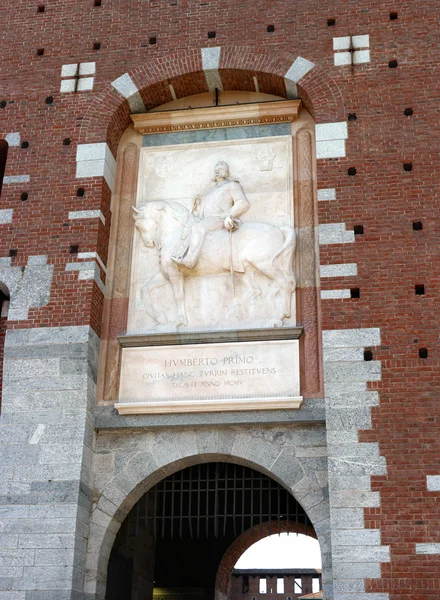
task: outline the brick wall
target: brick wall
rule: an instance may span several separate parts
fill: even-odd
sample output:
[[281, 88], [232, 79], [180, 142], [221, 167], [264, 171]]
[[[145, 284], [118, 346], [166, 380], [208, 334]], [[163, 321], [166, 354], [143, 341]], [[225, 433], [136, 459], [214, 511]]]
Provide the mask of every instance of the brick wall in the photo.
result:
[[[79, 280], [77, 271], [65, 270], [68, 263], [80, 260], [69, 249], [77, 244], [80, 252], [96, 252], [106, 263], [110, 213], [110, 189], [101, 177], [75, 178], [77, 142], [107, 142], [114, 153], [119, 138], [129, 122], [129, 104], [109, 84], [123, 74], [131, 71], [146, 109], [172, 100], [169, 82], [179, 97], [208, 90], [200, 59], [200, 48], [222, 46], [223, 89], [253, 89], [253, 74], [259, 77], [260, 91], [285, 95], [283, 76], [297, 54], [316, 64], [320, 75], [308, 74], [298, 85], [299, 94], [317, 122], [342, 121], [355, 112], [357, 119], [349, 121], [345, 157], [318, 161], [318, 189], [335, 189], [336, 199], [319, 202], [319, 224], [345, 223], [347, 230], [362, 224], [363, 230], [351, 244], [336, 243], [321, 246], [321, 264], [357, 263], [357, 276], [322, 278], [322, 290], [359, 289], [360, 298], [345, 297], [322, 300], [323, 329], [380, 328], [382, 345], [371, 348], [374, 360], [382, 360], [382, 380], [367, 385], [380, 393], [381, 403], [372, 409], [372, 429], [360, 434], [361, 442], [377, 442], [387, 464], [387, 475], [373, 476], [374, 490], [380, 492], [380, 507], [364, 509], [366, 527], [380, 529], [382, 544], [391, 546], [391, 562], [383, 567], [382, 578], [370, 581], [370, 592], [389, 592], [391, 600], [437, 598], [439, 584], [440, 554], [416, 554], [416, 544], [438, 543], [438, 492], [427, 490], [426, 476], [440, 474], [438, 431], [438, 299], [440, 288], [438, 269], [439, 189], [438, 116], [437, 1], [429, 0], [422, 5], [402, 0], [391, 7], [378, 0], [324, 3], [254, 0], [238, 4], [232, 0], [200, 2], [178, 1], [103, 0], [99, 8], [90, 0], [42, 0], [44, 12], [37, 12], [38, 3], [20, 0], [4, 4], [0, 103], [0, 137], [18, 133], [21, 142], [9, 146], [0, 210], [14, 210], [11, 223], [0, 223], [0, 258], [8, 257], [11, 249], [18, 250], [11, 266], [24, 268], [29, 256], [46, 255], [53, 272], [49, 304], [29, 310], [28, 319], [7, 322], [9, 328], [81, 325], [91, 324], [99, 334], [102, 309], [102, 291], [94, 278]], [[371, 62], [351, 66], [334, 66], [333, 38], [369, 34]], [[62, 65], [96, 62], [93, 90], [76, 93], [60, 93]], [[69, 219], [70, 211], [102, 211], [106, 225], [99, 218]], [[425, 284], [425, 295], [415, 295], [415, 284]], [[427, 348], [429, 358], [419, 358], [419, 348]], [[404, 171], [404, 163], [412, 162], [412, 171]], [[412, 229], [415, 221], [423, 224], [423, 229]], [[397, 19], [390, 19], [390, 10], [397, 10]], [[413, 115], [404, 116], [404, 109], [413, 108]], [[350, 167], [356, 167], [356, 175], [347, 175]], [[216, 37], [208, 39], [208, 31], [216, 31]], [[397, 69], [388, 65], [397, 59]], [[247, 51], [233, 49], [246, 45]], [[76, 195], [81, 186], [85, 195]]]

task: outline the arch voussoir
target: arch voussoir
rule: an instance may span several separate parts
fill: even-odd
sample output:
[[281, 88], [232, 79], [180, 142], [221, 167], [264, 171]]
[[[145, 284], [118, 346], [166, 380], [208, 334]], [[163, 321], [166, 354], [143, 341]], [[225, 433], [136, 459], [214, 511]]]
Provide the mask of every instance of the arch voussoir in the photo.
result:
[[[105, 583], [108, 559], [117, 533], [123, 520], [145, 492], [167, 476], [186, 467], [202, 462], [217, 461], [232, 462], [258, 470], [277, 481], [293, 494], [306, 511], [321, 504], [315, 516], [318, 520], [317, 531], [323, 531], [322, 535], [327, 535], [324, 525], [324, 513], [328, 508], [324, 491], [319, 489], [318, 482], [304, 476], [304, 467], [289, 449], [282, 449], [275, 439], [266, 439], [253, 435], [251, 431], [240, 431], [232, 428], [226, 432], [199, 429], [187, 431], [178, 436], [162, 432], [142, 443], [145, 449], [141, 451], [135, 451], [129, 460], [121, 461], [119, 470], [114, 473], [114, 477], [95, 492], [97, 498], [90, 524], [90, 540], [87, 557], [87, 591], [100, 598], [100, 590], [105, 590]], [[295, 490], [299, 490], [301, 498], [296, 495]]]
[[304, 469], [298, 459], [294, 458], [288, 450], [283, 449], [279, 454], [274, 462], [271, 466], [271, 470], [272, 476], [276, 477], [280, 480], [285, 480], [287, 476], [291, 483], [291, 492], [296, 484], [304, 478]]
[[336, 83], [317, 66], [301, 78], [297, 84], [298, 92], [304, 104], [314, 119], [316, 123], [334, 122], [344, 120], [344, 106], [342, 93]]
[[[167, 56], [149, 60], [148, 62], [130, 70], [127, 74], [135, 85], [147, 110], [173, 99], [169, 86], [172, 83], [176, 97], [206, 92], [208, 88], [203, 68], [202, 49], [194, 48], [187, 51], [180, 51]], [[111, 149], [115, 153], [119, 139], [130, 124], [130, 103], [109, 82], [104, 89], [94, 100], [89, 108], [81, 127], [79, 143], [107, 142]], [[290, 68], [298, 58], [298, 54], [287, 51], [283, 52], [266, 49], [256, 52], [254, 48], [245, 46], [221, 46], [219, 68], [221, 73], [229, 71], [246, 71], [261, 77], [263, 81], [268, 78], [272, 78], [274, 88], [279, 93], [282, 86], [285, 94], [284, 79]], [[300, 96], [306, 107], [318, 123], [339, 120], [343, 117], [342, 94], [334, 81], [324, 70], [307, 60], [311, 66], [309, 71], [295, 82]], [[265, 93], [270, 93], [269, 86], [265, 85]]]

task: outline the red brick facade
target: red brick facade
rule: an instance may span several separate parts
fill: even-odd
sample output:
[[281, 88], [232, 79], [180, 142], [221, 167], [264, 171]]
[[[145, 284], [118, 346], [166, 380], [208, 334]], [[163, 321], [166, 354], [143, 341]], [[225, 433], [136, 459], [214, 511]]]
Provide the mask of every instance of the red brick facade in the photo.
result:
[[[382, 567], [382, 578], [369, 581], [369, 592], [389, 592], [391, 600], [421, 600], [438, 598], [440, 585], [440, 555], [416, 555], [415, 543], [440, 542], [439, 492], [427, 492], [426, 476], [440, 474], [438, 342], [440, 184], [438, 84], [438, 1], [430, 0], [422, 5], [404, 0], [388, 5], [376, 0], [352, 2], [299, 2], [256, 0], [238, 4], [231, 0], [217, 1], [104, 0], [98, 8], [92, 0], [46, 1], [17, 0], [4, 4], [0, 96], [0, 138], [17, 131], [30, 147], [9, 146], [5, 176], [28, 174], [31, 182], [4, 185], [0, 200], [0, 209], [14, 209], [12, 224], [0, 224], [0, 257], [8, 257], [11, 249], [18, 250], [12, 266], [25, 266], [29, 255], [46, 254], [54, 269], [49, 305], [29, 310], [29, 320], [8, 322], [9, 329], [91, 324], [99, 335], [104, 297], [94, 280], [78, 281], [78, 273], [64, 270], [71, 258], [70, 247], [78, 244], [80, 252], [98, 252], [105, 263], [111, 222], [109, 189], [103, 178], [75, 179], [76, 150], [79, 143], [107, 142], [113, 153], [130, 121], [130, 105], [109, 84], [124, 73], [130, 73], [148, 110], [172, 100], [168, 84], [172, 83], [178, 97], [209, 91], [202, 70], [200, 47], [222, 46], [221, 74], [224, 90], [254, 90], [253, 75], [258, 75], [260, 91], [285, 96], [284, 75], [299, 54], [317, 66], [299, 82], [298, 94], [317, 123], [344, 121], [354, 112], [357, 118], [348, 122], [347, 157], [318, 161], [318, 188], [336, 188], [337, 201], [319, 203], [319, 224], [345, 222], [347, 228], [364, 225], [354, 244], [334, 244], [321, 247], [321, 264], [358, 263], [357, 277], [321, 279], [322, 289], [359, 288], [360, 298], [326, 300], [322, 305], [323, 329], [380, 328], [382, 345], [371, 349], [375, 360], [382, 360], [382, 381], [368, 386], [380, 391], [380, 406], [373, 408], [373, 429], [363, 433], [360, 441], [379, 443], [381, 455], [386, 456], [388, 475], [374, 477], [374, 489], [380, 492], [381, 507], [364, 511], [367, 526], [381, 529], [382, 543], [391, 547], [391, 562]], [[371, 63], [341, 67], [333, 65], [333, 37], [370, 34]], [[60, 94], [61, 65], [96, 61], [94, 91]], [[68, 220], [69, 211], [100, 209], [106, 220]], [[415, 285], [425, 285], [425, 295], [415, 295]], [[419, 358], [419, 348], [427, 348], [428, 358]], [[423, 222], [423, 230], [412, 229], [415, 221]], [[412, 162], [412, 171], [405, 171], [402, 164]], [[91, 50], [94, 42], [101, 42], [100, 51]], [[356, 176], [347, 175], [349, 167], [356, 167]], [[398, 11], [398, 19], [389, 19], [392, 10]], [[77, 197], [77, 188], [84, 187], [85, 195]], [[336, 26], [328, 26], [327, 19], [336, 18]], [[216, 39], [208, 39], [208, 31], [216, 31]], [[413, 108], [413, 115], [404, 116], [405, 108]], [[268, 24], [276, 26], [273, 33], [266, 32]], [[156, 45], [149, 44], [150, 36], [157, 36]], [[397, 68], [388, 67], [391, 60], [399, 62]], [[38, 4], [45, 5], [45, 12], [37, 12]], [[28, 200], [19, 199], [27, 191]]]

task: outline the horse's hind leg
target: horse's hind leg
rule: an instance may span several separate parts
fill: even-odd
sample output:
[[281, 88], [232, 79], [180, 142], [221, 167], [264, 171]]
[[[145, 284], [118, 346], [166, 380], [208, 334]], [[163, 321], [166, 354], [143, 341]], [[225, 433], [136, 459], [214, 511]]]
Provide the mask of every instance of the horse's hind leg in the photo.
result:
[[254, 267], [248, 263], [244, 265], [245, 271], [242, 280], [245, 288], [240, 300], [237, 305], [237, 308], [243, 309], [244, 314], [244, 318], [248, 318], [253, 319], [255, 316], [255, 312], [254, 307], [256, 299], [262, 296], [262, 290], [256, 280], [256, 271]]
[[[277, 268], [272, 266], [262, 266], [258, 265], [259, 270], [275, 283], [275, 287], [272, 292], [271, 296], [274, 312], [278, 317], [276, 324], [281, 326], [283, 321], [291, 316], [291, 295], [295, 288], [295, 280], [293, 274], [289, 272], [284, 272]], [[281, 306], [279, 309], [276, 302], [278, 296], [280, 299]]]
[[284, 273], [278, 270], [276, 271], [275, 280], [279, 288], [279, 292], [281, 303], [281, 320], [288, 319], [291, 315], [291, 309], [292, 293], [295, 288], [295, 280], [293, 276], [289, 273]]
[[177, 309], [177, 316], [175, 324], [174, 323], [175, 327], [186, 326], [188, 323], [186, 312], [185, 299], [184, 278], [176, 269], [175, 273], [169, 274], [170, 281], [173, 291]]
[[262, 296], [262, 289], [258, 284], [256, 280], [256, 272], [255, 268], [251, 265], [247, 264], [245, 273], [243, 279], [244, 284], [246, 289], [244, 298], [242, 302], [251, 303], [256, 299]]

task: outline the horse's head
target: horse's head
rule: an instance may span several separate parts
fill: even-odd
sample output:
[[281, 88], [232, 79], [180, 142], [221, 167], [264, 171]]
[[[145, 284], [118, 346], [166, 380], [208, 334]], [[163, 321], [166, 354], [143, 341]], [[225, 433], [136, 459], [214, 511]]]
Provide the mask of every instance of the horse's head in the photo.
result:
[[162, 203], [156, 202], [152, 202], [142, 205], [139, 209], [133, 206], [133, 217], [135, 222], [135, 226], [141, 236], [142, 240], [146, 247], [151, 248], [155, 246], [159, 247], [160, 243], [159, 242], [160, 233], [159, 228], [159, 211], [163, 210], [164, 207]]

